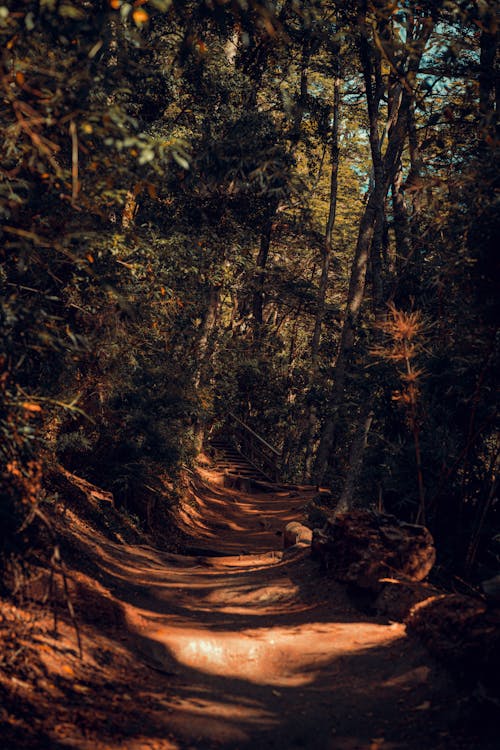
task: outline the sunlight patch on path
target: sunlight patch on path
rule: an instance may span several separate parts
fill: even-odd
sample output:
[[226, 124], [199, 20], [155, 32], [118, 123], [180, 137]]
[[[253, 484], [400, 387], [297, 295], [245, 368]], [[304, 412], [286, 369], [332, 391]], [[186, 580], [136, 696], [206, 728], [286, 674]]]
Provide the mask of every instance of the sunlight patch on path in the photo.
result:
[[379, 646], [386, 646], [404, 636], [404, 626], [393, 626], [365, 623], [313, 623], [289, 627], [272, 627], [240, 631], [214, 631], [198, 628], [181, 628], [166, 626], [149, 630], [147, 636], [152, 642], [156, 659], [171, 664], [172, 655], [178, 663], [208, 674], [246, 680], [255, 684], [294, 687], [308, 685], [314, 681], [320, 669], [334, 662], [336, 658]]

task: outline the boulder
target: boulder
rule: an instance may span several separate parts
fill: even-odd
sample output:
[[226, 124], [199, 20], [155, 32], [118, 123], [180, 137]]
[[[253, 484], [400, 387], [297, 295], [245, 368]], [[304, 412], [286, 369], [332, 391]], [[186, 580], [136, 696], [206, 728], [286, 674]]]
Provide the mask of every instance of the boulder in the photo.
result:
[[496, 608], [489, 608], [483, 600], [459, 594], [445, 594], [430, 598], [414, 607], [406, 623], [407, 631], [419, 637], [430, 652], [450, 669], [455, 676], [469, 686], [479, 682], [488, 695], [500, 699], [500, 682], [497, 677], [500, 666], [500, 610]]
[[311, 543], [312, 537], [312, 530], [309, 528], [298, 522], [289, 522], [285, 528], [284, 537], [284, 548], [286, 549], [298, 544], [303, 546], [307, 546]]
[[415, 605], [432, 597], [439, 595], [440, 591], [428, 583], [420, 582], [408, 581], [395, 578], [393, 579], [382, 579], [383, 586], [375, 601], [375, 608], [377, 613], [395, 621], [404, 622], [412, 612]]
[[481, 586], [484, 593], [488, 602], [489, 603], [497, 606], [500, 605], [500, 574], [482, 582]]
[[327, 522], [322, 530], [315, 530], [312, 542], [312, 553], [335, 579], [378, 594], [384, 586], [383, 578], [394, 578], [405, 581], [421, 581], [428, 575], [435, 561], [435, 549], [433, 539], [430, 533], [425, 527], [402, 522], [390, 515], [368, 510], [360, 510], [338, 515]]
[[312, 532], [311, 549], [311, 554], [313, 558], [321, 561], [324, 568], [328, 568], [327, 562], [328, 560], [328, 552], [329, 538], [327, 534], [323, 529], [324, 528], [314, 528]]
[[322, 493], [321, 495], [316, 495], [305, 507], [308, 525], [313, 529], [319, 528], [323, 528], [333, 513], [334, 506], [330, 496], [326, 495], [326, 493]]

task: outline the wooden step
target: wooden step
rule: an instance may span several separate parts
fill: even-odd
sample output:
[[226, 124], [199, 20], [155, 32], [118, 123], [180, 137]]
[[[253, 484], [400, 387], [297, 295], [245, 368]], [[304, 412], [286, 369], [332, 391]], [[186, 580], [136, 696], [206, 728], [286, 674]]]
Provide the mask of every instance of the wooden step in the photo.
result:
[[225, 441], [223, 437], [215, 438], [210, 441], [210, 446], [215, 452], [215, 464], [218, 469], [223, 471], [225, 476], [224, 482], [225, 486], [242, 489], [249, 492], [253, 489], [258, 489], [263, 482], [268, 482], [268, 477], [244, 457], [229, 441]]
[[229, 469], [240, 470], [251, 470], [255, 471], [251, 465], [247, 463], [237, 462], [239, 463], [233, 462], [216, 462], [217, 467], [221, 469], [225, 469], [225, 468]]

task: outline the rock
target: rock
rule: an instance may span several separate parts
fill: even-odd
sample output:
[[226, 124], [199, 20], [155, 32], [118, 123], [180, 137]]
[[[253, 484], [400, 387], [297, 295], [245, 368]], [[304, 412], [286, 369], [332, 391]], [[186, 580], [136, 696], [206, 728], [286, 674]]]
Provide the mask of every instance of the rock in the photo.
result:
[[419, 581], [425, 578], [435, 562], [435, 551], [433, 539], [429, 531], [424, 527], [402, 522], [390, 515], [366, 510], [360, 510], [342, 514], [329, 520], [321, 531], [315, 530], [312, 546], [313, 555], [320, 560], [322, 564], [334, 578], [378, 594], [383, 587], [382, 578], [394, 578], [410, 581]]
[[332, 508], [325, 506], [323, 506], [316, 502], [311, 502], [306, 507], [307, 519], [310, 525], [313, 529], [318, 528], [323, 528], [327, 522], [332, 513]]
[[286, 549], [295, 545], [307, 546], [311, 543], [312, 537], [312, 530], [298, 522], [289, 522], [285, 528], [284, 537], [284, 548]]
[[486, 596], [488, 602], [495, 604], [500, 604], [500, 574], [482, 582], [481, 586]]
[[378, 614], [385, 616], [395, 621], [404, 622], [417, 604], [439, 594], [439, 590], [427, 583], [406, 581], [395, 578], [393, 579], [382, 579], [383, 587], [378, 595], [374, 605]]
[[313, 558], [322, 561], [327, 558], [329, 539], [328, 535], [322, 529], [314, 528], [312, 532], [311, 549], [311, 554]]
[[497, 677], [500, 666], [500, 613], [496, 610], [489, 610], [484, 602], [475, 598], [458, 594], [447, 594], [431, 598], [415, 606], [407, 620], [406, 627], [408, 632], [418, 636], [433, 655], [446, 665], [455, 676], [469, 686], [474, 683], [480, 683], [488, 694], [498, 699], [500, 695], [500, 682]]

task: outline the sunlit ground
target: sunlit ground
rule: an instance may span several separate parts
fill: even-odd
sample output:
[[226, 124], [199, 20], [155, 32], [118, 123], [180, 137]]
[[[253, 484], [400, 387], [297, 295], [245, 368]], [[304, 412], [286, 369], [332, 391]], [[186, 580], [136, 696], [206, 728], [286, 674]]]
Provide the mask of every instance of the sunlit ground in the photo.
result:
[[[388, 626], [364, 623], [312, 623], [297, 626], [283, 627], [268, 627], [254, 630], [215, 632], [198, 628], [186, 628], [164, 627], [149, 633], [150, 639], [166, 648], [168, 664], [171, 653], [179, 663], [206, 673], [245, 680], [255, 684], [294, 687], [308, 685], [315, 681], [321, 668], [333, 662], [336, 657], [382, 645], [386, 645], [402, 637], [405, 629], [400, 625]], [[157, 658], [162, 653], [157, 647], [155, 651]]]

